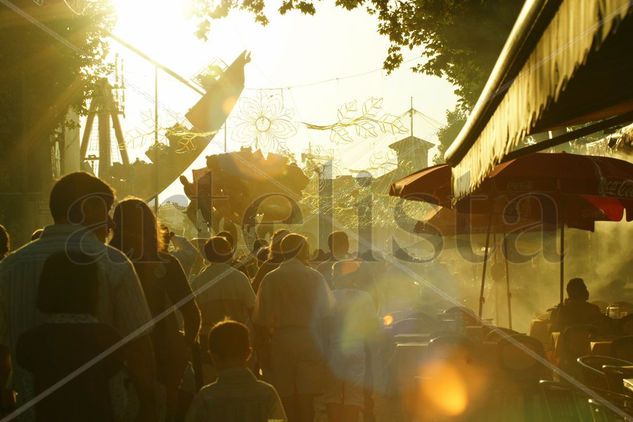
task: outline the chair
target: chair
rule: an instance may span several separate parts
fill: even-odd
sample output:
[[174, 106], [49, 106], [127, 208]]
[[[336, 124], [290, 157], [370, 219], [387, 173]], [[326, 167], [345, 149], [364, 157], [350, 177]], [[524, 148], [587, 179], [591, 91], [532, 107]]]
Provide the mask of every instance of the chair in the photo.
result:
[[558, 352], [559, 354], [560, 368], [564, 371], [573, 376], [580, 376], [582, 372], [579, 367], [577, 359], [582, 356], [590, 355], [590, 341], [591, 337], [595, 331], [595, 327], [587, 325], [574, 325], [568, 327], [560, 334]]
[[548, 367], [544, 365], [545, 357], [545, 353], [544, 348], [541, 342], [533, 338], [526, 335], [516, 335], [509, 338], [502, 338], [497, 344], [497, 361], [502, 370], [515, 382], [524, 387], [535, 386], [541, 379], [551, 379], [551, 372]]
[[[603, 400], [599, 400], [595, 398], [588, 398], [588, 406], [590, 410], [591, 418], [592, 422], [603, 422], [626, 421], [633, 419], [633, 399], [628, 396], [604, 390], [594, 390], [596, 394], [600, 396]], [[605, 399], [608, 403], [604, 403]]]
[[463, 326], [468, 326], [481, 325], [481, 321], [474, 312], [470, 309], [466, 307], [459, 306], [455, 306], [447, 309], [441, 314], [443, 318], [448, 318], [457, 320], [461, 322]]
[[629, 335], [631, 336], [626, 336], [617, 338], [612, 342], [611, 347], [611, 351], [613, 356], [620, 359], [628, 360], [633, 362], [633, 335]]
[[486, 334], [485, 341], [488, 342], [498, 342], [508, 337], [512, 337], [521, 334], [511, 329], [501, 327], [490, 327], [490, 331]]
[[617, 376], [614, 370], [605, 371], [604, 367], [619, 367], [633, 365], [631, 362], [607, 356], [591, 355], [587, 355], [578, 358], [577, 361], [580, 366], [581, 370], [582, 381], [590, 387], [604, 389], [619, 392], [622, 390], [622, 380], [620, 377], [618, 386], [613, 380]]
[[618, 325], [619, 331], [622, 336], [626, 336], [633, 335], [633, 313], [624, 317], [617, 321]]
[[542, 380], [539, 384], [540, 391], [544, 402], [548, 421], [554, 422], [563, 421], [586, 421], [591, 420], [590, 411], [586, 398], [576, 392], [566, 385], [551, 381], [546, 381]]
[[394, 322], [391, 328], [391, 331], [394, 336], [402, 334], [426, 334], [438, 331], [441, 327], [441, 323], [434, 319], [427, 319], [407, 318]]

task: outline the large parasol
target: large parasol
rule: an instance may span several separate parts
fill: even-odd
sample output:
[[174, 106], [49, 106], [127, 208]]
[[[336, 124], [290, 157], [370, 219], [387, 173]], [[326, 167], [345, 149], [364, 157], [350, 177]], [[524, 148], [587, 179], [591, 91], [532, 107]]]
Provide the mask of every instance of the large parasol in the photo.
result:
[[[504, 214], [510, 209], [519, 209], [522, 217], [537, 218], [549, 225], [554, 223], [560, 230], [560, 299], [562, 303], [564, 288], [564, 273], [565, 225], [585, 230], [593, 230], [595, 221], [620, 221], [626, 212], [627, 221], [633, 220], [633, 164], [613, 158], [560, 153], [536, 153], [498, 164], [477, 189], [454, 205], [459, 213], [485, 214], [490, 216], [487, 240], [489, 235], [495, 215]], [[390, 194], [438, 204], [438, 199], [452, 197], [442, 187], [450, 177], [442, 182], [435, 179], [429, 191], [420, 190], [425, 185], [424, 174], [433, 174], [437, 179], [439, 170], [437, 166], [426, 170], [436, 169], [427, 173], [417, 172], [418, 177], [409, 176], [392, 185]]]

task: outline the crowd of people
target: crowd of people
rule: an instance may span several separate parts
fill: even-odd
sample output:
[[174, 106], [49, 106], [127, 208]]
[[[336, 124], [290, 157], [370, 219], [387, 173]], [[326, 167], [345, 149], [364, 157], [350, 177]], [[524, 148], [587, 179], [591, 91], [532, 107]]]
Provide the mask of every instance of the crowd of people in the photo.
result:
[[258, 238], [247, 255], [236, 259], [236, 237], [227, 230], [198, 243], [199, 247], [160, 224], [148, 204], [133, 197], [118, 201], [110, 186], [90, 174], [79, 172], [61, 177], [51, 189], [49, 204], [53, 224], [34, 231], [32, 241], [12, 252], [7, 231], [0, 225], [0, 340], [7, 363], [2, 404], [2, 414], [38, 421], [132, 420], [161, 421], [266, 421], [271, 420], [314, 421], [317, 413], [331, 421], [355, 421], [366, 408], [368, 384], [366, 340], [378, 332], [379, 321], [368, 277], [360, 277], [359, 262], [349, 256], [349, 240], [344, 232], [333, 232], [329, 239], [330, 255], [318, 250], [319, 261], [313, 260], [306, 237], [280, 229], [268, 241]]
[[[340, 230], [330, 233], [327, 251], [311, 251], [306, 237], [281, 228], [269, 240], [258, 239], [240, 253], [236, 233], [224, 230], [207, 239], [187, 239], [168, 230], [144, 201], [134, 198], [117, 199], [113, 190], [99, 178], [82, 172], [65, 175], [52, 186], [49, 203], [53, 224], [33, 231], [32, 241], [12, 252], [9, 233], [0, 224], [0, 414], [36, 421], [243, 421], [338, 422], [412, 420], [402, 415], [432, 415], [420, 420], [434, 420], [433, 403], [457, 392], [425, 387], [424, 380], [453, 373], [420, 367], [420, 352], [446, 360], [475, 383], [483, 367], [500, 369], [504, 364], [478, 366], [483, 360], [509, 357], [484, 351], [492, 338], [500, 348], [511, 343], [505, 337], [543, 355], [551, 332], [561, 332], [561, 339], [576, 328], [589, 326], [603, 334], [621, 334], [630, 318], [616, 320], [605, 315], [606, 310], [589, 302], [589, 292], [582, 278], [573, 278], [567, 285], [568, 298], [546, 314], [547, 333], [540, 337], [482, 326], [482, 321], [469, 309], [454, 305], [432, 317], [427, 309], [402, 306], [402, 316], [387, 302], [395, 283], [381, 284], [386, 266], [375, 250], [352, 256], [348, 235]], [[484, 382], [505, 393], [508, 373], [518, 382], [549, 377], [527, 365], [522, 372], [513, 368], [497, 381], [491, 376]], [[560, 366], [571, 373], [581, 350]], [[407, 388], [422, 392], [407, 406]], [[446, 352], [448, 346], [465, 349], [467, 353]], [[415, 352], [414, 367], [406, 350]]]

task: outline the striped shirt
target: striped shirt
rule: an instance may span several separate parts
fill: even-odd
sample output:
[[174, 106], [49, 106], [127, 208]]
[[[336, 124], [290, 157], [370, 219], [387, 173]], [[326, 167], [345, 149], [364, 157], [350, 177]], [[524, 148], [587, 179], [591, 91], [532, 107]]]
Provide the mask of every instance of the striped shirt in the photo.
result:
[[246, 421], [253, 422], [286, 421], [287, 419], [282, 403], [274, 387], [262, 381], [258, 380], [250, 370], [245, 368], [232, 368], [220, 372], [217, 380], [213, 383], [204, 387], [195, 397], [190, 407], [185, 422], [207, 422], [211, 421], [232, 422], [239, 422]]
[[226, 317], [246, 324], [250, 324], [250, 314], [255, 305], [255, 294], [246, 275], [240, 271], [225, 263], [213, 263], [205, 268], [199, 275], [192, 280], [191, 286], [201, 311], [203, 322], [202, 338], [212, 326], [221, 321]]
[[[115, 328], [121, 336], [125, 337], [152, 319], [140, 283], [131, 263], [123, 253], [99, 241], [92, 232], [81, 226], [56, 224], [47, 226], [39, 239], [31, 242], [11, 254], [0, 263], [0, 342], [8, 347], [14, 354], [17, 341], [22, 333], [44, 322], [44, 317], [36, 308], [39, 280], [44, 262], [53, 252], [78, 250], [93, 258], [97, 264], [99, 283], [99, 298], [96, 315], [99, 321]], [[31, 383], [30, 376], [16, 364], [14, 375], [14, 387], [24, 399], [30, 395]]]

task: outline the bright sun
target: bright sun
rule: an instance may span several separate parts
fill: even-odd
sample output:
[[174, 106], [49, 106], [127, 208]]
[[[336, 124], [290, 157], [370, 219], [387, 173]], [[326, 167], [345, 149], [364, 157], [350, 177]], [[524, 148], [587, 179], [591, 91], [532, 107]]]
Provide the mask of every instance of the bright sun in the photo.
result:
[[117, 16], [117, 22], [113, 32], [120, 37], [149, 55], [166, 64], [178, 64], [185, 65], [197, 65], [201, 61], [197, 58], [205, 44], [194, 36], [196, 21], [189, 16], [190, 0], [113, 0]]

